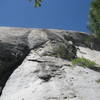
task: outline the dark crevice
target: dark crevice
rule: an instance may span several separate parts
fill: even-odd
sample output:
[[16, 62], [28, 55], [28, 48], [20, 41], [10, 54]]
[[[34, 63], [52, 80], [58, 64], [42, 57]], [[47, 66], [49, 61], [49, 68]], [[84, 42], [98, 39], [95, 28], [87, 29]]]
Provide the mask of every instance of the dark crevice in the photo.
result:
[[92, 66], [93, 67], [88, 67], [91, 69], [95, 71], [100, 72], [100, 67]]
[[0, 46], [0, 96], [2, 93], [2, 91], [8, 79], [13, 72], [23, 61], [25, 57], [29, 54], [30, 50], [28, 46], [24, 44], [23, 43], [14, 45], [15, 44], [3, 43], [1, 41]]
[[38, 62], [39, 63], [49, 62], [51, 61], [45, 61], [34, 59], [28, 59], [28, 61]]

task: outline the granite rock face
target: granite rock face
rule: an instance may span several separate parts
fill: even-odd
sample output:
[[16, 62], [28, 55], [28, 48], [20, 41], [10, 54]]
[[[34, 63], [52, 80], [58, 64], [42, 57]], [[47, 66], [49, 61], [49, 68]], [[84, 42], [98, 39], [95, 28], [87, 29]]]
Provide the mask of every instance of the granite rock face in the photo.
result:
[[1, 27], [0, 28], [0, 88], [2, 89], [4, 86], [7, 80], [14, 70], [21, 64], [25, 57], [29, 54], [30, 50], [38, 48], [44, 44], [48, 41], [50, 41], [51, 39], [51, 41], [55, 40], [58, 44], [62, 41], [64, 41], [63, 36], [59, 36], [59, 30], [57, 33], [57, 30], [55, 34], [52, 29], [50, 32], [46, 30], [40, 29], [31, 29], [17, 28]]
[[0, 30], [0, 85], [1, 89], [4, 87], [5, 83], [11, 74], [14, 70], [15, 69], [20, 65], [26, 56], [27, 54], [28, 56], [29, 50], [27, 39], [27, 32], [28, 34], [29, 30], [22, 30], [22, 32], [20, 28], [19, 30], [15, 29], [16, 30], [9, 28], [5, 28], [1, 27]]
[[[100, 100], [100, 84], [95, 81], [100, 79], [100, 73], [97, 72], [87, 68], [85, 69], [79, 66], [77, 66], [73, 68], [70, 60], [76, 57], [77, 56], [81, 57], [85, 57], [96, 62], [98, 64], [100, 64], [99, 62], [100, 58], [100, 52], [95, 50], [99, 50], [99, 46], [98, 44], [94, 42], [92, 46], [92, 49], [88, 48], [87, 42], [84, 40], [90, 36], [86, 34], [81, 32], [77, 32], [61, 30], [45, 29], [32, 29], [18, 28], [0, 27], [0, 79], [1, 95], [0, 100]], [[57, 49], [55, 54], [55, 48], [61, 47], [60, 48], [59, 53], [58, 55], [57, 51], [58, 53]], [[94, 60], [92, 55], [98, 55], [98, 57], [95, 56]], [[64, 48], [61, 48], [62, 44]], [[64, 50], [68, 51], [66, 52], [62, 51]], [[69, 60], [69, 56], [71, 57]], [[66, 57], [67, 59], [64, 58]]]

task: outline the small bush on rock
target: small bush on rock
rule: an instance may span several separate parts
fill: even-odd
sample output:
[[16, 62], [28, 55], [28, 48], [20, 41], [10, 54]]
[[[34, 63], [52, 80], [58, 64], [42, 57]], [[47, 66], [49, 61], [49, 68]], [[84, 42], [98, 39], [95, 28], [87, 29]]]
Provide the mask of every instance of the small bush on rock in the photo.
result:
[[74, 65], [78, 65], [84, 67], [92, 67], [98, 65], [96, 63], [85, 58], [81, 58], [79, 57], [73, 60], [72, 61], [73, 66]]
[[51, 55], [65, 59], [70, 60], [74, 59], [76, 56], [76, 51], [77, 51], [75, 47], [75, 46], [67, 44], [68, 45], [64, 44], [60, 44], [60, 45], [54, 48], [53, 50], [53, 54]]

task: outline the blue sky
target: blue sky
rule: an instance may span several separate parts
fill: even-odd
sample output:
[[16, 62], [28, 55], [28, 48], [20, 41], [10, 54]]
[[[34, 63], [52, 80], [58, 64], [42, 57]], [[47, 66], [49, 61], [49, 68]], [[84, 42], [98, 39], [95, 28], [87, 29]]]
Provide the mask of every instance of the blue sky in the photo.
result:
[[38, 8], [34, 8], [32, 5], [34, 4], [28, 2], [28, 0], [0, 0], [0, 26], [4, 26], [19, 27], [24, 27], [41, 28], [46, 28], [61, 29], [70, 30], [81, 31], [88, 32], [87, 28], [88, 14], [89, 7], [91, 0], [44, 0], [42, 7]]

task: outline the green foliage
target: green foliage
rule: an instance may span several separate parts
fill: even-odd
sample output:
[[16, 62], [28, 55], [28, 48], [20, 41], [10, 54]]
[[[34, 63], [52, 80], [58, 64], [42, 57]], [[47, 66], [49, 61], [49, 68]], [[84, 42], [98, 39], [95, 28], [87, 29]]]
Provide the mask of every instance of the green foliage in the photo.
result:
[[53, 53], [54, 51], [54, 56], [64, 58], [62, 59], [67, 59], [67, 55], [66, 46], [64, 45], [59, 45], [59, 47], [54, 48]]
[[54, 48], [53, 51], [52, 55], [58, 57], [65, 59], [70, 60], [74, 59], [76, 56], [76, 48], [72, 45], [64, 44], [60, 44], [60, 45]]
[[36, 7], [40, 7], [41, 5], [42, 0], [35, 0], [35, 2], [34, 6]]
[[34, 7], [40, 7], [42, 2], [42, 0], [29, 0], [30, 2], [34, 1]]
[[96, 36], [100, 38], [100, 0], [93, 0], [91, 3], [91, 7], [89, 13], [89, 22], [88, 26], [89, 30], [95, 34], [96, 34]]
[[79, 57], [77, 58], [72, 60], [72, 64], [74, 65], [78, 65], [84, 67], [92, 67], [98, 65], [96, 63], [85, 58], [81, 58]]

